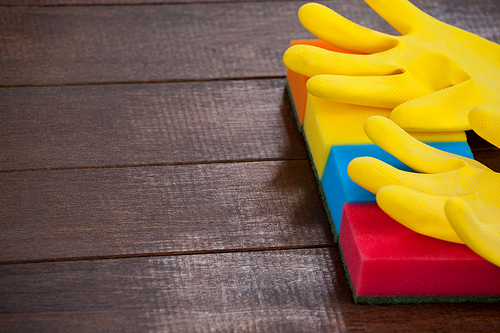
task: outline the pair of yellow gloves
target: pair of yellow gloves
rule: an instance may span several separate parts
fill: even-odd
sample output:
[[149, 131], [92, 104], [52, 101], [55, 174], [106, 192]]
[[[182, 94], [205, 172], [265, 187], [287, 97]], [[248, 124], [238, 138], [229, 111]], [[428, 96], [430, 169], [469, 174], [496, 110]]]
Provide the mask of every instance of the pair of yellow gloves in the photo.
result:
[[284, 53], [284, 62], [289, 69], [308, 77], [307, 88], [310, 93], [321, 98], [345, 103], [393, 109], [389, 119], [382, 117], [370, 117], [365, 124], [365, 132], [372, 141], [421, 174], [401, 171], [373, 158], [361, 157], [352, 161], [348, 170], [350, 177], [358, 184], [377, 195], [377, 202], [382, 209], [399, 222], [422, 234], [449, 241], [467, 244], [472, 250], [496, 265], [500, 266], [500, 175], [474, 160], [437, 150], [416, 140], [404, 131], [452, 131], [473, 129], [483, 138], [500, 147], [500, 109], [500, 82], [500, 46], [471, 33], [443, 23], [422, 12], [406, 0], [364, 0], [403, 36], [398, 37], [382, 33], [357, 25], [324, 6], [312, 3], [302, 6], [299, 11], [299, 19], [310, 32], [328, 43], [359, 54], [338, 53], [307, 45], [295, 45]]

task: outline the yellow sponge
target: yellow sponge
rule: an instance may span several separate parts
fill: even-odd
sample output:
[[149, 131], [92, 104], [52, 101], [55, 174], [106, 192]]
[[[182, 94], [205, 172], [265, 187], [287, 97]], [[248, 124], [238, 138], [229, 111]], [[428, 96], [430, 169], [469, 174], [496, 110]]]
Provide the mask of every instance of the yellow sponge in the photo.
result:
[[[342, 103], [321, 99], [310, 94], [307, 94], [306, 106], [304, 120], [303, 128], [318, 175], [321, 179], [330, 150], [331, 145], [342, 145], [367, 144], [372, 143], [363, 130], [364, 122], [371, 116], [377, 115], [387, 117], [389, 117], [391, 110], [387, 109], [355, 105]], [[466, 141], [465, 132], [411, 132], [409, 133], [420, 141], [429, 142], [449, 142]]]
[[326, 163], [331, 145], [362, 144], [372, 143], [371, 141], [365, 134], [363, 130], [364, 121], [372, 115], [380, 115], [388, 117], [390, 113], [390, 110], [344, 104], [331, 101], [323, 100], [308, 93], [307, 98], [303, 129], [307, 140], [312, 158], [318, 173], [319, 178], [321, 179]]

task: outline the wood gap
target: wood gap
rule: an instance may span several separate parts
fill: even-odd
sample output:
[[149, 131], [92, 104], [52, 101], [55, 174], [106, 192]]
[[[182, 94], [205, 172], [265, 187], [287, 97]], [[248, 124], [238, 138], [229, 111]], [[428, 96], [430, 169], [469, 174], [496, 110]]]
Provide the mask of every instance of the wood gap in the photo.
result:
[[215, 164], [245, 163], [264, 162], [291, 161], [309, 160], [309, 157], [297, 158], [292, 158], [269, 158], [251, 159], [229, 160], [202, 161], [184, 162], [150, 163], [143, 164], [117, 165], [89, 166], [67, 167], [57, 167], [35, 168], [13, 169], [4, 170], [0, 170], [0, 173], [23, 172], [65, 170], [95, 169], [125, 168], [153, 167], [160, 166], [192, 165]]
[[120, 6], [150, 6], [173, 5], [193, 5], [216, 4], [223, 4], [246, 3], [263, 3], [267, 2], [271, 3], [282, 2], [302, 2], [302, 0], [257, 0], [245, 1], [215, 0], [213, 1], [183, 1], [161, 2], [153, 2], [131, 3], [82, 3], [70, 4], [72, 3], [64, 4], [8, 4], [0, 5], [0, 8], [5, 7], [12, 8], [35, 7], [82, 7], [99, 6], [103, 7]]
[[8, 85], [0, 85], [0, 89], [3, 88], [13, 88], [36, 87], [47, 87], [70, 86], [88, 86], [111, 85], [151, 84], [174, 83], [201, 82], [235, 81], [260, 80], [285, 79], [287, 77], [284, 75], [279, 75], [277, 76], [258, 76], [252, 77], [230, 78], [212, 78], [202, 79], [204, 78], [196, 79], [183, 79], [161, 80], [130, 81], [99, 82], [64, 83], [42, 84], [30, 84]]
[[156, 257], [196, 255], [227, 253], [256, 252], [290, 250], [304, 249], [325, 248], [335, 248], [339, 246], [336, 244], [318, 244], [320, 245], [284, 246], [274, 247], [252, 248], [230, 249], [197, 250], [193, 251], [182, 251], [162, 252], [148, 253], [132, 254], [110, 255], [97, 256], [79, 257], [54, 258], [23, 260], [16, 260], [0, 262], [0, 266], [11, 265], [47, 263], [61, 262], [84, 261], [106, 260], [127, 259], [139, 258]]

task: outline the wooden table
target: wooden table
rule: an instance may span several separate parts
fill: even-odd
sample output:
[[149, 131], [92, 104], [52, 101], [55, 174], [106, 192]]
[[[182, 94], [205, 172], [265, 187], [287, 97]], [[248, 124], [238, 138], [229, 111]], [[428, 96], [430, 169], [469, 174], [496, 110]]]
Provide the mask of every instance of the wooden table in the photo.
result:
[[[249, 1], [121, 0], [0, 0], [0, 332], [146, 331], [211, 332], [436, 331], [500, 331], [500, 305], [490, 304], [432, 304], [380, 306], [354, 305], [323, 208], [302, 135], [298, 132], [284, 85], [285, 68], [280, 60], [291, 39], [312, 38], [295, 16], [302, 1], [253, 2]], [[418, 0], [415, 4], [435, 17], [500, 43], [500, 3], [496, 0]], [[395, 31], [360, 1], [337, 0], [324, 3], [357, 22], [388, 33]], [[500, 171], [500, 153], [480, 140], [470, 139], [476, 158]]]

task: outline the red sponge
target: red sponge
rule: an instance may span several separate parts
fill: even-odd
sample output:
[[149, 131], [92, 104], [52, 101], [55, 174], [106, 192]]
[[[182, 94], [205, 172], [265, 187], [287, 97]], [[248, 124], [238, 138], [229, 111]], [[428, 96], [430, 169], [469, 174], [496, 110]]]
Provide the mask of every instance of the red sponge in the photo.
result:
[[[464, 245], [439, 240], [419, 234], [403, 226], [391, 218], [380, 209], [376, 203], [355, 203], [344, 205], [339, 241], [355, 297], [372, 296], [442, 296], [500, 296], [500, 268], [486, 261]], [[373, 300], [368, 303], [377, 303]]]

